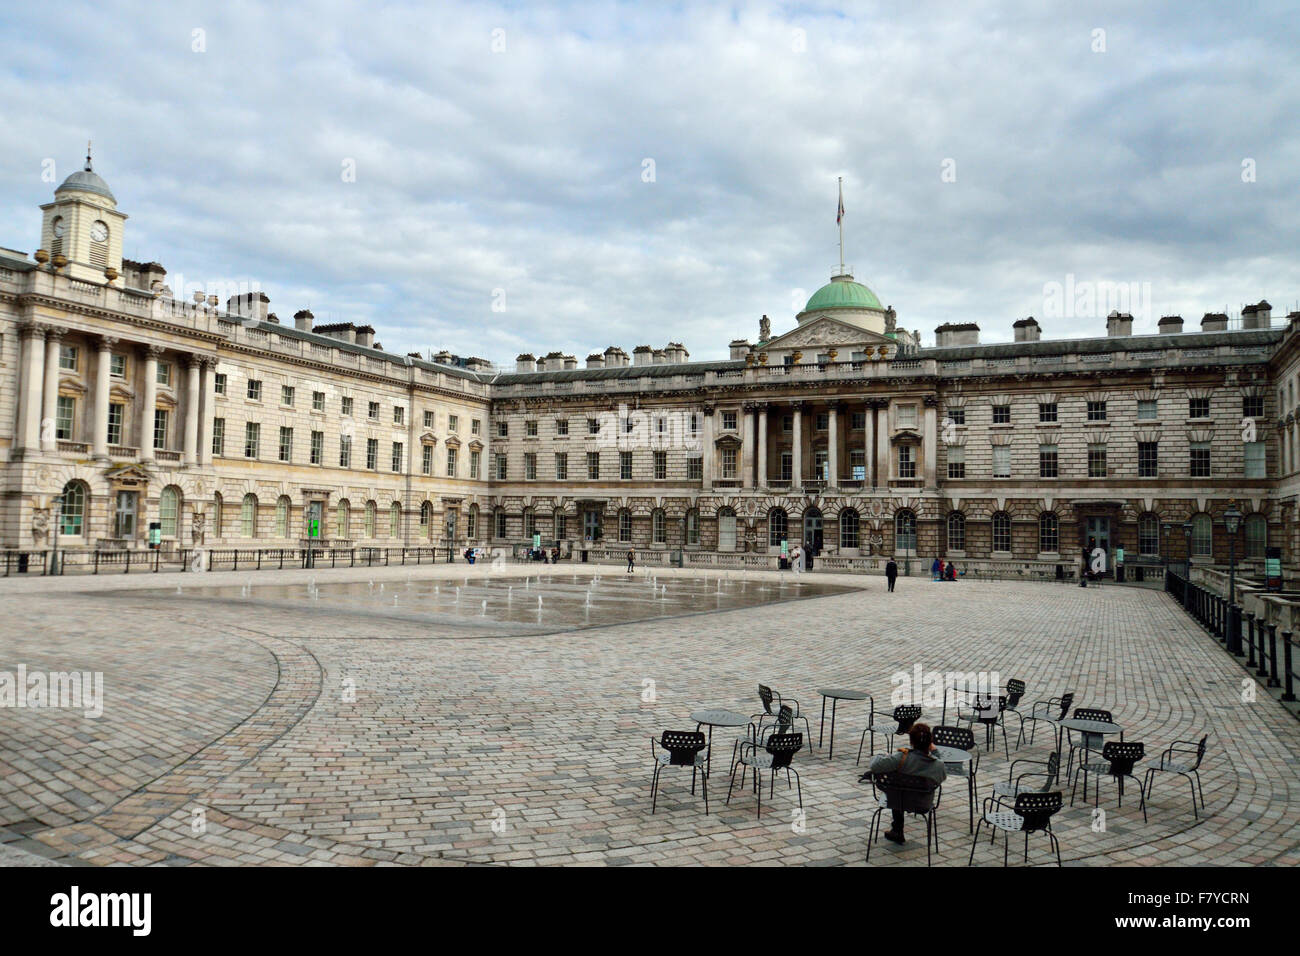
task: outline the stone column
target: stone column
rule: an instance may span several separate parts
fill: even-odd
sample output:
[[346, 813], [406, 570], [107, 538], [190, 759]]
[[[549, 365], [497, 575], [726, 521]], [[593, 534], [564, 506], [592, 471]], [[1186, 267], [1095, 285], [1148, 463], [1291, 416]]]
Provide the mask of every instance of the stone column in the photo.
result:
[[44, 359], [42, 409], [40, 429], [40, 447], [42, 452], [54, 453], [57, 449], [55, 424], [56, 420], [59, 376], [60, 347], [63, 329], [51, 328], [47, 330]]
[[93, 404], [92, 454], [95, 460], [101, 462], [109, 462], [108, 447], [108, 411], [110, 403], [111, 385], [111, 362], [112, 350], [117, 340], [111, 337], [101, 337], [97, 343], [96, 380]]
[[924, 401], [923, 463], [924, 489], [932, 490], [937, 488], [937, 397], [927, 395]]
[[757, 465], [757, 485], [759, 489], [766, 489], [768, 484], [768, 428], [767, 407], [763, 404], [758, 412]]
[[889, 403], [887, 399], [878, 400], [876, 424], [876, 447], [874, 452], [876, 461], [876, 481], [877, 487], [886, 488], [892, 475], [893, 461], [890, 451]]
[[713, 422], [714, 410], [713, 406], [706, 406], [703, 410], [702, 463], [702, 490], [711, 490], [714, 477], [714, 459], [715, 455], [714, 440], [714, 426]]
[[827, 484], [828, 488], [838, 488], [840, 481], [838, 443], [838, 427], [839, 407], [835, 402], [829, 406], [828, 415], [828, 460], [829, 476]]
[[20, 330], [22, 353], [20, 370], [17, 447], [20, 455], [33, 454], [40, 450], [40, 423], [45, 351], [45, 328], [38, 324], [23, 325]]
[[746, 489], [752, 489], [754, 485], [755, 416], [755, 406], [747, 404], [743, 410], [742, 480], [742, 486]]
[[201, 465], [208, 466], [212, 464], [213, 422], [215, 411], [215, 358], [203, 358], [200, 368], [200, 391], [202, 398], [202, 404], [198, 442], [198, 460]]
[[864, 407], [864, 472], [863, 485], [864, 489], [875, 487], [875, 444], [876, 428], [874, 403], [869, 401]]
[[795, 402], [792, 408], [792, 469], [791, 490], [797, 493], [802, 490], [802, 473], [803, 453], [802, 430], [802, 403]]
[[139, 459], [142, 463], [151, 463], [155, 462], [154, 447], [154, 420], [157, 391], [157, 376], [158, 360], [162, 350], [159, 346], [146, 346], [144, 353], [144, 365], [141, 406], [139, 410], [138, 431]]
[[201, 386], [200, 381], [202, 362], [198, 356], [192, 355], [186, 359], [186, 388], [183, 457], [185, 466], [196, 466], [199, 462], [198, 454]]

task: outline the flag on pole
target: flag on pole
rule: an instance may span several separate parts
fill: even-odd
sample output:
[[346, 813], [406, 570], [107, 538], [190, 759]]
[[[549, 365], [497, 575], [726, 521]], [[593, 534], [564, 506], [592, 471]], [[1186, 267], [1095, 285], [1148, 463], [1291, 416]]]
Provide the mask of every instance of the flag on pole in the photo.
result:
[[843, 199], [842, 180], [841, 178], [839, 185], [839, 198], [837, 214], [837, 225], [841, 224], [845, 213]]

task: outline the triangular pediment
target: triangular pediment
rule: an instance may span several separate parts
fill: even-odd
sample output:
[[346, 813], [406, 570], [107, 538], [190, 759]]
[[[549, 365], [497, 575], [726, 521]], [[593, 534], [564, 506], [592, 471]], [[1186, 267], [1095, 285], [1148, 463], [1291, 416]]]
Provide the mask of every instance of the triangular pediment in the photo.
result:
[[109, 468], [105, 472], [105, 476], [109, 481], [146, 484], [153, 480], [152, 474], [142, 467], [135, 464], [123, 464]]
[[894, 346], [894, 340], [888, 337], [836, 319], [829, 316], [819, 316], [764, 344], [764, 350], [775, 350], [813, 346], [824, 346], [885, 345]]

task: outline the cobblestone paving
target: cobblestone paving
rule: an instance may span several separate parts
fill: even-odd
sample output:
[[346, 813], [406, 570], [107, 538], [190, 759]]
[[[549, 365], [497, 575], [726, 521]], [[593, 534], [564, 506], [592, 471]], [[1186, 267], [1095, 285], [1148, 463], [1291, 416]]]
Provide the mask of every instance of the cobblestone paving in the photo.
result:
[[[863, 864], [870, 795], [853, 763], [868, 704], [840, 703], [833, 762], [824, 749], [798, 754], [806, 816], [798, 821], [794, 794], [780, 781], [758, 820], [748, 787], [725, 804], [732, 730], [716, 729], [708, 816], [684, 772], [666, 772], [658, 812], [650, 814], [651, 736], [665, 729], [695, 729], [689, 713], [706, 706], [754, 712], [759, 680], [799, 699], [817, 734], [822, 687], [861, 688], [887, 709], [893, 674], [912, 670], [983, 671], [1026, 680], [1028, 701], [1075, 691], [1077, 704], [1112, 709], [1129, 740], [1146, 742], [1149, 762], [1169, 741], [1211, 735], [1203, 776], [1208, 811], [1195, 821], [1185, 783], [1162, 777], [1143, 821], [1131, 789], [1119, 809], [1113, 784], [1103, 782], [1104, 829], [1082, 800], [1058, 815], [1056, 828], [1067, 865], [1206, 863], [1277, 866], [1300, 863], [1300, 724], [1260, 690], [1257, 702], [1242, 702], [1245, 672], [1161, 593], [1147, 590], [902, 579], [891, 596], [877, 577], [804, 576], [856, 590], [806, 600], [540, 634], [378, 616], [373, 609], [293, 608], [204, 599], [143, 576], [0, 582], [0, 670], [103, 671], [107, 704], [100, 719], [58, 709], [0, 709], [0, 865], [40, 858], [72, 863], [354, 865], [399, 864]], [[964, 864], [970, 851], [965, 785], [952, 780], [940, 805], [941, 863]], [[340, 581], [484, 577], [490, 569], [456, 566], [312, 573], [321, 588]], [[925, 865], [924, 833], [910, 823], [908, 845], [874, 847], [870, 865]], [[304, 571], [211, 575], [221, 585], [306, 581]], [[981, 757], [981, 789], [1009, 772], [1001, 749]], [[1012, 756], [1043, 759], [1053, 744], [1046, 728]], [[757, 587], [775, 574], [731, 575], [722, 588]], [[978, 847], [976, 863], [1001, 864], [1002, 847]], [[1047, 862], [1046, 840], [1030, 843], [1030, 864]], [[671, 593], [674, 576], [702, 573], [658, 571]], [[632, 587], [604, 568], [610, 588]]]

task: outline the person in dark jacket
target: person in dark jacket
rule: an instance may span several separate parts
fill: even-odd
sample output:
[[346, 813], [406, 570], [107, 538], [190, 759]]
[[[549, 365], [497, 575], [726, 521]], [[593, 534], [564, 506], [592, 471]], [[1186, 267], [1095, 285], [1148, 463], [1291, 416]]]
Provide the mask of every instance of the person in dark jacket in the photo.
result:
[[898, 573], [898, 567], [894, 559], [890, 558], [886, 565], [885, 572], [887, 579], [888, 591], [893, 592], [895, 588], [895, 584]]
[[634, 569], [635, 554], [633, 550], [630, 549], [627, 553], [627, 573], [633, 573]]
[[[946, 771], [943, 763], [932, 754], [934, 748], [930, 726], [919, 722], [913, 724], [908, 733], [911, 747], [902, 749], [894, 754], [874, 756], [869, 766], [869, 772], [899, 772], [933, 780], [941, 784], [946, 777]], [[892, 827], [884, 833], [886, 839], [899, 844], [904, 843], [903, 828], [905, 811], [895, 808], [892, 812]]]

